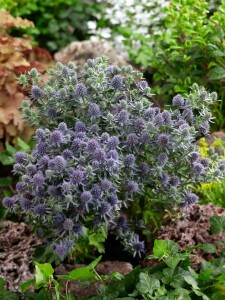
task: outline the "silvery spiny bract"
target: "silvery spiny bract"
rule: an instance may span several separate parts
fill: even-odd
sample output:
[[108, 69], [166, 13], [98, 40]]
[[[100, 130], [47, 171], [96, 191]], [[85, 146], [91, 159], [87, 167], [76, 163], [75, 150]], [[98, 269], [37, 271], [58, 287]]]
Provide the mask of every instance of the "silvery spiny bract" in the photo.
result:
[[[72, 62], [66, 66], [58, 63], [55, 69], [50, 70], [46, 83], [42, 84], [39, 75], [35, 69], [20, 77], [20, 81], [26, 86], [32, 83], [31, 94], [31, 102], [25, 101], [23, 105], [24, 116], [33, 124], [39, 128], [36, 133], [37, 144], [31, 155], [24, 160], [17, 155], [17, 163], [14, 168], [15, 172], [22, 175], [23, 182], [29, 182], [32, 176], [33, 195], [31, 215], [43, 215], [46, 220], [53, 221], [52, 207], [56, 196], [58, 205], [54, 206], [60, 216], [62, 206], [66, 211], [70, 202], [79, 210], [81, 197], [93, 197], [89, 200], [97, 204], [90, 209], [88, 205], [83, 207], [85, 212], [73, 210], [73, 214], [65, 214], [59, 224], [66, 220], [66, 225], [61, 233], [63, 237], [72, 230], [73, 226], [82, 225], [81, 219], [89, 222], [90, 215], [96, 208], [98, 220], [108, 223], [116, 216], [123, 206], [128, 206], [132, 200], [138, 201], [137, 193], [143, 194], [144, 209], [151, 208], [151, 203], [159, 203], [163, 207], [172, 208], [176, 206], [185, 206], [196, 202], [198, 198], [192, 191], [194, 185], [203, 182], [209, 182], [219, 178], [223, 178], [225, 166], [215, 153], [211, 153], [211, 159], [201, 158], [195, 141], [209, 133], [209, 122], [213, 119], [209, 107], [217, 98], [216, 93], [208, 93], [205, 89], [194, 84], [191, 88], [191, 93], [184, 99], [180, 94], [174, 97], [170, 108], [161, 112], [159, 108], [153, 106], [151, 100], [151, 90], [141, 73], [134, 71], [131, 66], [119, 68], [107, 64], [107, 58], [98, 58], [94, 60], [88, 60], [81, 74], [77, 73], [76, 68]], [[134, 245], [134, 252], [139, 253], [143, 250], [143, 244], [134, 233], [128, 245]], [[4, 199], [5, 207], [12, 208], [18, 196]], [[103, 192], [109, 184], [107, 180], [112, 184], [114, 192], [106, 199]], [[63, 252], [66, 248], [65, 244], [57, 244], [58, 253]], [[23, 183], [19, 183], [17, 188], [19, 195], [23, 194]], [[71, 188], [75, 194], [70, 197], [64, 192]], [[40, 168], [47, 163], [47, 175]], [[86, 153], [80, 152], [77, 157], [74, 149], [81, 149]], [[60, 178], [55, 181], [54, 172], [58, 172]], [[86, 181], [95, 186], [86, 188]], [[90, 192], [89, 194], [81, 196], [81, 192]], [[96, 169], [97, 177], [92, 177]], [[50, 161], [46, 161], [46, 156], [50, 157]], [[50, 210], [46, 208], [49, 202]], [[86, 176], [91, 176], [88, 181]], [[120, 236], [122, 231], [120, 227]]]

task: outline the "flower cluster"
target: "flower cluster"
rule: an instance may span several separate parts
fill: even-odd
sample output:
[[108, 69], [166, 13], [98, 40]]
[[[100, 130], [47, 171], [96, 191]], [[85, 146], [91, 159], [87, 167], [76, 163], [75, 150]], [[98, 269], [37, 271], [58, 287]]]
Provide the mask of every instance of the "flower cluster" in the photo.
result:
[[[152, 202], [171, 209], [175, 206], [189, 205], [197, 201], [198, 197], [192, 191], [195, 184], [212, 181], [224, 177], [224, 168], [217, 155], [212, 152], [208, 159], [202, 158], [194, 141], [209, 133], [209, 124], [212, 118], [209, 106], [217, 99], [216, 93], [209, 93], [203, 88], [193, 85], [191, 93], [185, 98], [177, 94], [172, 100], [172, 107], [162, 112], [151, 101], [151, 90], [141, 73], [134, 71], [131, 66], [120, 68], [109, 65], [104, 57], [93, 60], [88, 60], [82, 74], [78, 74], [74, 64], [63, 65], [59, 62], [55, 69], [50, 70], [46, 84], [42, 86], [38, 75], [34, 72], [27, 75], [26, 83], [30, 81], [33, 85], [32, 90], [33, 103], [24, 102], [23, 109], [25, 117], [38, 127], [35, 138], [36, 142], [35, 149], [28, 156], [18, 153], [16, 157], [17, 162], [14, 168], [15, 173], [21, 175], [22, 181], [18, 183], [17, 188], [19, 195], [4, 199], [5, 206], [10, 209], [19, 206], [33, 218], [39, 218], [44, 225], [60, 224], [58, 235], [72, 240], [72, 235], [80, 235], [83, 226], [91, 227], [99, 224], [112, 222], [122, 208], [130, 205], [138, 193], [142, 195], [145, 210], [151, 208]], [[136, 253], [141, 253], [143, 246], [136, 235], [131, 235], [130, 245], [138, 244]], [[66, 249], [65, 244], [56, 244], [56, 249]]]
[[[76, 240], [82, 233], [85, 226], [91, 229], [97, 228], [102, 224], [108, 224], [118, 217], [118, 212], [121, 208], [118, 191], [123, 192], [127, 195], [127, 199], [131, 199], [138, 190], [138, 183], [132, 180], [134, 171], [127, 172], [127, 168], [132, 166], [127, 164], [127, 159], [129, 155], [122, 158], [119, 147], [119, 137], [106, 135], [101, 136], [93, 135], [90, 127], [86, 126], [83, 122], [77, 121], [75, 125], [75, 130], [68, 129], [66, 123], [60, 123], [54, 131], [37, 129], [35, 135], [36, 145], [30, 154], [16, 153], [16, 163], [14, 166], [14, 173], [20, 176], [22, 180], [17, 183], [16, 187], [18, 194], [10, 198], [8, 197], [3, 200], [3, 203], [7, 209], [15, 211], [21, 211], [27, 215], [31, 220], [35, 220], [39, 222], [41, 226], [52, 230], [52, 234], [54, 241], [58, 235], [60, 242], [54, 245], [55, 252], [60, 256], [64, 257], [70, 248], [68, 245], [75, 246], [67, 241]], [[134, 159], [131, 164], [134, 165]], [[123, 185], [123, 189], [119, 186]]]
[[[139, 41], [134, 37], [137, 35], [147, 39], [152, 35], [157, 35], [160, 31], [160, 27], [165, 15], [163, 8], [168, 6], [170, 4], [170, 0], [151, 1], [145, 0], [131, 0], [127, 1], [123, 0], [111, 0], [109, 1], [97, 0], [105, 6], [104, 15], [99, 13], [95, 16], [98, 21], [89, 21], [88, 24], [90, 34], [92, 34], [92, 39], [100, 38], [101, 39], [112, 41], [119, 53], [126, 55], [127, 50], [126, 39], [129, 34], [129, 47], [134, 48], [140, 48], [141, 37]], [[118, 29], [120, 28], [125, 28], [124, 32]], [[101, 27], [103, 23], [104, 27]]]

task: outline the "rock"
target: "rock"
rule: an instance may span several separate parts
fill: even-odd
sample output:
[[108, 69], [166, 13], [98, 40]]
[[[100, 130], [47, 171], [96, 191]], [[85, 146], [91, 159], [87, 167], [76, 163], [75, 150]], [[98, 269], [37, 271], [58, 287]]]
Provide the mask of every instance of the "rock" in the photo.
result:
[[7, 288], [12, 291], [19, 291], [19, 284], [33, 278], [34, 274], [34, 267], [32, 257], [36, 247], [42, 242], [32, 235], [30, 228], [24, 223], [16, 223], [9, 221], [5, 221], [3, 224], [3, 228], [0, 229], [0, 276], [3, 277]]
[[[85, 289], [84, 287], [79, 281], [75, 281], [69, 280], [68, 281], [64, 280], [59, 280], [59, 281], [62, 285], [62, 292], [66, 293], [66, 291], [72, 295], [80, 299], [92, 296], [97, 295], [97, 290], [100, 283], [95, 281], [92, 285], [92, 283], [85, 285]], [[58, 275], [65, 275], [69, 273], [71, 271], [81, 267], [82, 267], [86, 266], [82, 264], [71, 265], [67, 264], [65, 265], [60, 265], [55, 268], [55, 274]]]
[[133, 266], [129, 263], [128, 262], [112, 261], [105, 261], [107, 262], [102, 262], [97, 265], [96, 270], [100, 275], [108, 275], [112, 273], [113, 272], [117, 272], [123, 275], [125, 275], [129, 273], [133, 270]]
[[115, 50], [110, 44], [110, 43], [103, 41], [94, 41], [88, 40], [90, 41], [73, 42], [65, 48], [54, 55], [54, 57], [57, 62], [61, 62], [65, 64], [71, 61], [77, 64], [78, 67], [82, 67], [86, 63], [87, 59], [93, 59], [99, 56], [106, 56], [109, 58], [109, 62], [118, 66], [124, 66], [128, 65], [127, 61], [115, 51]]
[[[66, 285], [66, 281], [64, 280], [60, 280], [61, 285], [62, 283], [63, 290], [65, 293], [66, 287], [68, 292], [72, 294], [74, 296], [80, 299], [87, 297], [97, 295], [97, 290], [101, 282], [95, 282], [87, 285], [83, 286], [77, 281], [68, 281], [67, 284], [67, 288]], [[105, 261], [107, 262], [102, 262], [97, 265], [96, 270], [99, 275], [108, 275], [113, 272], [118, 272], [124, 275], [127, 274], [133, 270], [133, 266], [130, 263], [117, 261]], [[65, 264], [67, 265], [60, 265], [56, 267], [55, 272], [58, 275], [64, 275], [75, 269], [86, 266], [82, 264], [71, 265]]]

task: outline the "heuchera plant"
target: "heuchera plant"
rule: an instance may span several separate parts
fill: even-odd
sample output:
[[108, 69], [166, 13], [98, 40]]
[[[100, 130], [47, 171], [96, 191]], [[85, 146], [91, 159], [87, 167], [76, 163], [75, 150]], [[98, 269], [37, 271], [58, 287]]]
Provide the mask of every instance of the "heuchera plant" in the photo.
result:
[[82, 233], [83, 226], [97, 230], [99, 225], [103, 224], [108, 228], [116, 228], [119, 237], [123, 238], [124, 247], [138, 255], [145, 249], [137, 234], [131, 232], [126, 220], [118, 212], [129, 206], [138, 194], [144, 195], [145, 209], [151, 209], [151, 203], [158, 203], [164, 207], [186, 206], [196, 202], [199, 198], [192, 190], [193, 185], [203, 182], [209, 182], [218, 178], [224, 178], [225, 161], [220, 162], [217, 155], [212, 152], [210, 158], [201, 158], [195, 142], [198, 138], [209, 133], [209, 123], [212, 118], [209, 107], [217, 98], [216, 93], [207, 93], [205, 89], [194, 85], [187, 99], [177, 94], [172, 101], [173, 105], [169, 110], [161, 112], [159, 108], [153, 107], [151, 100], [151, 91], [141, 73], [134, 71], [131, 66], [120, 68], [109, 65], [104, 57], [95, 60], [88, 60], [82, 74], [78, 74], [74, 65], [70, 63], [66, 66], [58, 63], [55, 69], [49, 70], [49, 77], [43, 86], [40, 82], [40, 76], [35, 69], [20, 77], [21, 82], [27, 86], [32, 85], [31, 92], [32, 102], [24, 101], [23, 106], [23, 113], [30, 122], [38, 127], [35, 137], [37, 145], [29, 155], [17, 153], [14, 169], [15, 173], [21, 175], [21, 180], [17, 185], [18, 194], [10, 198], [6, 198], [2, 201], [7, 208], [16, 212], [24, 212], [32, 220], [39, 221], [40, 225], [52, 230], [53, 247], [59, 256], [64, 257], [69, 248], [74, 247], [74, 243]]
[[21, 29], [25, 29], [29, 27], [34, 27], [33, 23], [25, 19], [21, 19], [20, 17], [15, 18], [6, 11], [4, 10], [0, 10], [0, 74], [1, 78], [0, 83], [0, 96], [1, 100], [0, 119], [0, 151], [4, 150], [7, 143], [17, 145], [17, 136], [28, 142], [33, 134], [33, 130], [29, 127], [27, 127], [18, 108], [20, 107], [26, 94], [26, 91], [20, 87], [16, 79], [16, 76], [35, 67], [37, 68], [39, 72], [43, 72], [53, 64], [51, 56], [46, 50], [36, 47], [32, 47], [31, 39], [27, 37], [15, 37], [10, 34], [10, 30], [13, 28], [18, 30]]

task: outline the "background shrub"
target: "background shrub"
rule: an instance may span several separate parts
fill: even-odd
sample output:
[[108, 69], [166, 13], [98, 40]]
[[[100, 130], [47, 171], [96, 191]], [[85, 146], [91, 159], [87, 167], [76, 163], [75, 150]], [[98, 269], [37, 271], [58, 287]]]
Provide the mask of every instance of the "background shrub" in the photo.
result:
[[[102, 16], [105, 22], [99, 20], [99, 24], [95, 30], [95, 24], [89, 23], [92, 32], [101, 37], [112, 39], [116, 45], [118, 39], [125, 48], [131, 61], [142, 67], [146, 72], [147, 77], [151, 83], [153, 93], [156, 93], [155, 99], [159, 105], [163, 105], [162, 98], [165, 103], [169, 103], [172, 95], [175, 93], [187, 94], [189, 85], [195, 82], [206, 87], [211, 91], [216, 90], [221, 100], [224, 98], [224, 88], [223, 83], [225, 75], [224, 69], [223, 58], [225, 54], [223, 42], [224, 38], [225, 26], [224, 17], [225, 5], [225, 1], [211, 2], [202, 0], [197, 2], [193, 0], [179, 1], [181, 0], [173, 0], [160, 3], [142, 1], [137, 4], [134, 0], [130, 6], [123, 1], [114, 4], [108, 3], [108, 15]], [[224, 105], [222, 102], [221, 105], [217, 104], [217, 116], [214, 128], [224, 128], [224, 120], [222, 116], [224, 112]], [[109, 15], [110, 9], [114, 10], [114, 16]], [[137, 19], [135, 9], [136, 5], [138, 8]]]
[[4, 8], [9, 9], [13, 16], [19, 16], [31, 20], [35, 25], [35, 29], [29, 31], [29, 35], [42, 47], [49, 50], [51, 53], [57, 51], [66, 46], [73, 41], [78, 40], [83, 40], [88, 37], [87, 30], [88, 32], [87, 21], [95, 19], [94, 14], [101, 10], [101, 6], [94, 1], [76, 0], [56, 0], [52, 1], [38, 0], [17, 0], [19, 1], [8, 0], [7, 2], [3, 1], [2, 6]]

